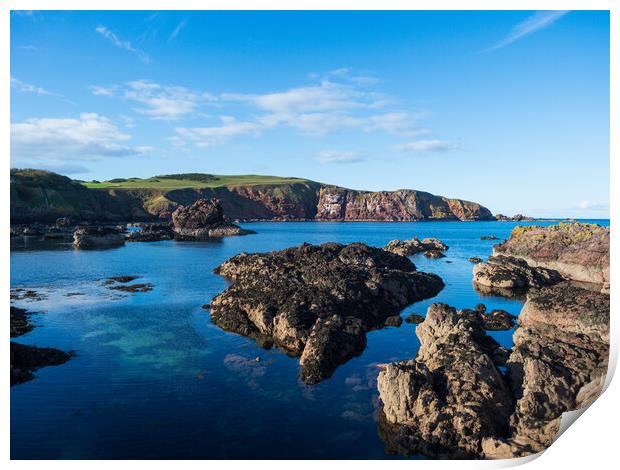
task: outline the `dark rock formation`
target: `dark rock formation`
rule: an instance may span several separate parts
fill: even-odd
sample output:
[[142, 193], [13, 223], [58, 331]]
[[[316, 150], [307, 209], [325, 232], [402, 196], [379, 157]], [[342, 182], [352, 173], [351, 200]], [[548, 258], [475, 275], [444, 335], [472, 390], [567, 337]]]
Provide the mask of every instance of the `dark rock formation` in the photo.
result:
[[465, 316], [459, 316], [454, 309], [444, 304], [432, 304], [429, 308], [425, 321], [417, 327], [416, 333], [421, 343], [416, 359], [385, 365], [379, 375], [377, 384], [388, 428], [382, 433], [390, 436], [391, 445], [395, 444], [414, 453], [421, 453], [437, 458], [473, 458], [481, 456], [483, 437], [502, 436], [507, 433], [507, 423], [513, 407], [513, 398], [507, 385], [494, 363], [494, 356], [500, 347], [494, 340], [487, 336], [479, 323]]
[[418, 272], [410, 259], [359, 243], [347, 245], [328, 243], [318, 246], [306, 244], [285, 250], [262, 254], [242, 254], [235, 256], [216, 268], [216, 272], [232, 280], [232, 285], [211, 301], [211, 313], [213, 321], [222, 328], [254, 338], [266, 344], [274, 343], [288, 354], [300, 357], [301, 379], [308, 383], [316, 383], [330, 376], [336, 367], [365, 349], [366, 331], [384, 326], [386, 319], [395, 315], [405, 306], [413, 302], [436, 295], [443, 287], [443, 283], [437, 275]]
[[563, 223], [546, 227], [534, 226], [516, 227], [507, 241], [494, 247], [494, 254], [503, 254], [524, 259], [532, 266], [539, 266], [556, 270], [568, 279], [585, 282], [600, 284], [607, 290], [609, 285], [610, 239], [610, 228], [593, 224], [575, 223]]
[[428, 250], [424, 252], [424, 256], [425, 256], [432, 259], [437, 259], [445, 257], [445, 255], [442, 251], [433, 249], [432, 250]]
[[33, 330], [35, 326], [34, 324], [30, 322], [30, 314], [25, 309], [12, 306], [10, 306], [10, 336], [11, 338], [23, 335]]
[[[28, 345], [24, 345], [11, 341], [10, 346], [10, 385], [13, 386], [30, 380], [34, 378], [33, 372], [43, 367], [54, 365], [59, 365], [70, 359], [71, 354], [52, 348], [41, 348]], [[11, 338], [21, 336], [33, 330], [35, 326], [30, 320], [30, 313], [24, 309], [10, 306], [10, 334]]]
[[486, 307], [481, 304], [474, 310], [468, 309], [463, 309], [458, 311], [456, 315], [460, 316], [467, 317], [471, 320], [480, 323], [485, 330], [496, 331], [508, 330], [514, 327], [516, 323], [516, 317], [512, 315], [504, 310], [498, 309], [493, 310], [490, 312], [486, 312]]
[[474, 284], [493, 288], [506, 289], [525, 289], [533, 287], [542, 287], [556, 284], [562, 281], [563, 277], [556, 271], [541, 267], [532, 267], [524, 260], [508, 256], [499, 256], [490, 256], [488, 261], [476, 264], [473, 269], [473, 280]]
[[71, 358], [71, 354], [52, 348], [42, 348], [24, 345], [14, 342], [10, 342], [10, 385], [13, 386], [31, 380], [36, 376], [32, 373], [43, 367], [62, 364], [66, 362]]
[[481, 235], [480, 240], [499, 240], [499, 238], [491, 235], [487, 235], [486, 236], [482, 236]]
[[483, 259], [479, 257], [472, 257], [468, 258], [468, 261], [472, 263], [477, 264], [483, 262]]
[[419, 253], [431, 250], [444, 251], [448, 249], [449, 247], [441, 241], [435, 238], [426, 238], [420, 241], [416, 236], [409, 240], [392, 240], [385, 246], [384, 250], [403, 256], [410, 256]]
[[211, 199], [209, 200], [201, 199], [188, 206], [182, 206], [178, 208], [173, 212], [172, 217], [173, 225], [176, 238], [187, 240], [199, 240], [207, 238], [250, 234], [255, 232], [242, 229], [238, 226], [231, 223], [225, 222], [223, 209], [217, 199]]
[[409, 315], [405, 318], [405, 322], [413, 324], [418, 324], [423, 322], [424, 321], [424, 317], [420, 315], [414, 313]]
[[133, 231], [128, 234], [126, 238], [126, 242], [150, 242], [174, 239], [175, 234], [171, 224], [161, 223], [154, 223], [150, 224], [141, 224], [140, 230]]
[[402, 325], [403, 321], [402, 317], [399, 315], [395, 315], [387, 318], [386, 319], [384, 323], [384, 326], [388, 327], [389, 326], [399, 327]]
[[537, 220], [534, 218], [529, 216], [525, 216], [521, 214], [517, 214], [512, 216], [506, 216], [502, 214], [495, 214], [495, 219], [499, 221], [532, 221]]
[[125, 238], [121, 232], [115, 228], [96, 226], [89, 226], [85, 227], [78, 227], [73, 234], [73, 246], [79, 249], [108, 248], [122, 246], [125, 242]]

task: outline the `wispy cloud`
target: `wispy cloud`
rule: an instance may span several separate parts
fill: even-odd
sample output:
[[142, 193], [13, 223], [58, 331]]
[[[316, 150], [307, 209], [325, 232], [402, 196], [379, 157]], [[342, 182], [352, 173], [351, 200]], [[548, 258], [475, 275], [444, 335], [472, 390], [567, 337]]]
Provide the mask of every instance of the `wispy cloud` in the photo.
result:
[[580, 202], [577, 206], [579, 209], [595, 211], [609, 211], [610, 206], [608, 202], [603, 203], [597, 202], [593, 202], [589, 200], [585, 200]]
[[11, 124], [11, 157], [21, 159], [54, 161], [87, 159], [94, 160], [106, 157], [123, 157], [139, 155], [153, 151], [149, 146], [136, 147], [128, 145], [131, 136], [121, 132], [111, 120], [95, 113], [83, 113], [77, 118], [35, 118]]
[[318, 154], [316, 159], [321, 163], [325, 164], [332, 163], [338, 163], [343, 164], [356, 163], [360, 162], [365, 161], [365, 158], [361, 156], [354, 152], [348, 151], [323, 151]]
[[182, 20], [184, 21], [179, 22], [171, 34], [168, 39], [168, 43], [175, 39], [180, 32], [186, 25], [187, 24], [186, 20]]
[[11, 84], [11, 88], [15, 89], [21, 92], [34, 93], [40, 95], [52, 95], [54, 94], [45, 89], [41, 87], [21, 81], [11, 76], [10, 82]]
[[397, 145], [394, 148], [399, 151], [419, 153], [436, 152], [444, 152], [458, 148], [458, 146], [447, 141], [441, 140], [419, 140]]
[[258, 135], [262, 129], [261, 125], [254, 122], [239, 121], [233, 117], [227, 116], [220, 116], [221, 125], [207, 127], [185, 128], [182, 127], [174, 129], [177, 135], [172, 138], [173, 143], [182, 144], [186, 138], [195, 144], [198, 148], [205, 148], [220, 144], [240, 135]]
[[487, 52], [493, 51], [506, 46], [538, 31], [550, 26], [569, 12], [570, 11], [539, 11], [530, 16], [523, 21], [514, 26], [510, 33], [503, 39], [488, 49]]
[[143, 51], [132, 46], [131, 42], [124, 40], [120, 39], [117, 35], [105, 26], [101, 25], [94, 30], [99, 34], [110, 41], [117, 47], [126, 50], [135, 54], [139, 57], [141, 61], [147, 64], [150, 63], [150, 59], [148, 55]]

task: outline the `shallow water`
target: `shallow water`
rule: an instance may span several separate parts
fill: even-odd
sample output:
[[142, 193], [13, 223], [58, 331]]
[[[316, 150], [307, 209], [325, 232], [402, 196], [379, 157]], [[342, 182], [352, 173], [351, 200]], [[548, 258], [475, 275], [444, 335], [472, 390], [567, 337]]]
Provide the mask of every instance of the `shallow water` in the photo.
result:
[[[438, 237], [450, 246], [446, 258], [432, 260], [420, 255], [411, 257], [419, 270], [438, 273], [447, 285], [437, 297], [408, 306], [402, 313], [403, 317], [414, 312], [424, 315], [430, 302], [444, 302], [461, 309], [485, 302], [488, 309], [501, 308], [518, 315], [522, 301], [481, 295], [473, 289], [471, 256], [488, 257], [495, 241], [481, 241], [482, 234], [506, 239], [517, 222], [332, 223], [265, 223], [243, 224], [259, 234], [227, 238], [219, 242], [179, 242], [129, 243], [122, 248], [90, 251], [72, 250], [69, 243], [44, 244], [16, 242], [11, 252], [11, 287], [35, 288], [45, 295], [41, 301], [18, 300], [15, 304], [41, 313], [33, 317], [38, 327], [17, 342], [76, 351], [76, 357], [63, 365], [37, 370], [35, 380], [11, 388], [11, 455], [12, 459], [137, 458], [268, 458], [346, 458], [357, 459], [390, 457], [378, 436], [374, 416], [378, 399], [376, 388], [377, 363], [413, 358], [419, 346], [414, 324], [374, 331], [368, 334], [368, 347], [362, 355], [339, 367], [331, 379], [312, 387], [298, 381], [298, 361], [275, 349], [265, 351], [248, 339], [223, 331], [211, 323], [209, 313], [200, 307], [228, 285], [225, 280], [211, 272], [216, 265], [239, 252], [269, 251], [306, 243], [362, 241], [370, 245], [383, 246], [392, 239]], [[106, 277], [135, 274], [155, 286], [152, 292], [127, 294], [101, 286]], [[500, 343], [510, 347], [512, 332], [490, 332]], [[609, 221], [593, 221], [607, 226]], [[546, 226], [554, 222], [535, 222]]]

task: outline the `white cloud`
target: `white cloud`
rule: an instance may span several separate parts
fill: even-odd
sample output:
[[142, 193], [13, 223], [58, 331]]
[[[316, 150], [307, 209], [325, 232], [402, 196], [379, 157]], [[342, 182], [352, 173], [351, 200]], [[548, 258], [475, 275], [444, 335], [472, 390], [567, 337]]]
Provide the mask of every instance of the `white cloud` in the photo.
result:
[[41, 87], [23, 82], [13, 77], [10, 78], [11, 87], [21, 92], [35, 93], [41, 95], [52, 95], [52, 93]]
[[354, 163], [361, 162], [366, 159], [354, 152], [348, 151], [321, 151], [317, 157], [318, 161], [324, 164], [331, 163]]
[[487, 51], [492, 51], [508, 45], [529, 35], [547, 27], [551, 25], [568, 13], [570, 11], [540, 11], [535, 13], [516, 25], [507, 36], [489, 49]]
[[166, 86], [147, 80], [133, 80], [122, 86], [114, 85], [109, 87], [95, 86], [90, 87], [91, 92], [96, 95], [113, 96], [119, 96], [126, 99], [143, 105], [135, 111], [146, 115], [153, 119], [174, 120], [195, 113], [200, 105], [209, 102], [215, 101], [217, 98], [211, 94], [192, 90], [179, 86]]
[[113, 96], [115, 93], [115, 87], [92, 86], [91, 86], [89, 88], [92, 94], [98, 96]]
[[41, 160], [50, 160], [54, 161], [63, 160], [94, 160], [106, 157], [122, 157], [140, 155], [151, 151], [151, 147], [133, 147], [127, 144], [131, 136], [120, 131], [114, 123], [105, 117], [94, 113], [85, 113], [76, 118], [34, 118], [18, 123], [11, 123], [11, 157], [18, 159]]
[[455, 149], [457, 146], [449, 142], [441, 140], [418, 140], [394, 146], [395, 149], [400, 151], [420, 153], [433, 152], [443, 152]]
[[245, 135], [258, 135], [262, 129], [261, 125], [254, 122], [237, 121], [234, 117], [226, 116], [220, 116], [221, 125], [208, 127], [199, 127], [189, 128], [181, 127], [174, 129], [177, 135], [173, 138], [173, 142], [180, 143], [185, 139], [190, 141], [196, 146], [200, 148], [210, 147], [225, 142], [234, 137]]
[[177, 25], [171, 34], [168, 39], [168, 43], [175, 39], [182, 29], [186, 26], [187, 22], [184, 20], [177, 24]]
[[139, 57], [141, 61], [147, 64], [150, 62], [149, 56], [143, 51], [133, 47], [130, 41], [123, 40], [119, 38], [116, 34], [107, 28], [106, 26], [101, 25], [94, 29], [99, 34], [113, 43], [117, 47], [126, 50], [135, 54]]

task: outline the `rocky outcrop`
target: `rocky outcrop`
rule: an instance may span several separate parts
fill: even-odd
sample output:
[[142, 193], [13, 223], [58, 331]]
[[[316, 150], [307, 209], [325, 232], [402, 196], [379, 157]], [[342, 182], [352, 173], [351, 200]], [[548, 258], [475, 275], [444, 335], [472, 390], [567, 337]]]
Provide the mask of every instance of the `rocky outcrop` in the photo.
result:
[[171, 224], [161, 223], [147, 223], [145, 224], [141, 224], [140, 230], [136, 230], [129, 233], [126, 238], [126, 242], [150, 242], [166, 240], [172, 240], [175, 234]]
[[486, 331], [497, 331], [508, 330], [514, 327], [516, 323], [516, 317], [501, 309], [495, 309], [489, 312], [488, 313], [485, 304], [478, 304], [475, 309], [462, 309], [457, 312], [457, 316], [466, 317], [475, 322], [479, 323]]
[[525, 260], [509, 256], [498, 255], [489, 257], [488, 261], [475, 264], [473, 271], [473, 281], [475, 285], [499, 289], [522, 290], [534, 287], [538, 288], [555, 284], [561, 282], [564, 278], [556, 271], [541, 267], [532, 267]]
[[519, 318], [519, 325], [514, 336], [514, 346], [507, 363], [509, 376], [516, 402], [516, 406], [510, 420], [510, 433], [508, 438], [488, 438], [483, 444], [484, 454], [489, 458], [503, 458], [520, 456], [539, 452], [551, 445], [559, 430], [562, 413], [588, 406], [601, 392], [608, 366], [609, 344], [609, 322], [610, 304], [608, 295], [579, 288], [565, 282], [556, 286], [530, 291], [526, 302]]
[[508, 216], [501, 214], [496, 214], [495, 216], [496, 220], [501, 221], [532, 221], [537, 220], [534, 218], [529, 216], [525, 216], [521, 214], [517, 214], [512, 216]]
[[543, 267], [555, 270], [568, 279], [604, 285], [609, 286], [610, 254], [610, 228], [592, 224], [573, 222], [543, 227], [537, 226], [516, 227], [507, 241], [494, 247], [494, 254], [508, 255], [526, 260], [529, 265]]
[[507, 384], [494, 363], [494, 358], [500, 347], [494, 340], [487, 336], [479, 323], [466, 316], [459, 316], [454, 309], [444, 304], [432, 304], [429, 308], [425, 320], [415, 329], [421, 344], [416, 359], [385, 365], [379, 375], [377, 384], [383, 407], [382, 412], [389, 427], [382, 432], [391, 436], [392, 446], [397, 440], [400, 447], [407, 449], [412, 453], [421, 453], [437, 458], [473, 458], [481, 456], [483, 437], [504, 436], [507, 431], [507, 423], [512, 410], [513, 398]]
[[[43, 367], [62, 364], [71, 358], [71, 354], [52, 348], [41, 348], [33, 346], [21, 344], [11, 341], [10, 346], [10, 385], [13, 386], [30, 380], [34, 378], [34, 372]], [[10, 306], [10, 334], [11, 338], [21, 336], [33, 330], [35, 326], [30, 320], [30, 312], [18, 307]]]
[[484, 207], [475, 203], [454, 199], [450, 199], [415, 190], [405, 190], [376, 192], [358, 191], [337, 187], [322, 187], [319, 192], [316, 220], [369, 221], [404, 221], [427, 220], [494, 220], [492, 214]]
[[173, 212], [172, 217], [173, 228], [176, 238], [187, 240], [199, 240], [218, 237], [241, 235], [249, 234], [254, 232], [249, 230], [245, 230], [238, 226], [224, 220], [224, 213], [220, 203], [217, 199], [200, 199], [189, 206], [182, 206], [178, 208]]
[[105, 248], [117, 247], [123, 245], [125, 242], [125, 238], [122, 232], [115, 228], [99, 226], [88, 226], [84, 227], [78, 227], [73, 233], [73, 244], [74, 248], [82, 249]]
[[14, 342], [10, 342], [10, 385], [12, 386], [26, 382], [35, 378], [34, 373], [38, 369], [49, 366], [60, 365], [66, 362], [71, 358], [70, 354], [54, 348], [43, 348], [25, 345]]
[[266, 345], [274, 344], [290, 355], [300, 357], [301, 379], [307, 383], [316, 383], [329, 377], [337, 366], [362, 352], [366, 344], [366, 332], [384, 326], [386, 319], [395, 315], [405, 306], [413, 302], [436, 295], [443, 287], [443, 283], [437, 275], [417, 272], [414, 264], [407, 258], [359, 243], [347, 245], [328, 243], [320, 246], [306, 244], [285, 250], [261, 254], [240, 254], [226, 261], [216, 269], [217, 273], [232, 280], [232, 285], [211, 301], [211, 315], [215, 324], [227, 330], [251, 337]]
[[421, 240], [414, 236], [411, 240], [392, 240], [385, 246], [384, 250], [403, 256], [410, 256], [415, 254], [432, 250], [444, 251], [448, 249], [448, 246], [440, 240], [435, 238], [425, 238]]
[[[390, 450], [405, 454], [422, 453], [432, 457], [469, 458], [513, 458], [539, 452], [551, 445], [559, 430], [562, 413], [588, 406], [601, 392], [608, 366], [610, 301], [607, 294], [584, 289], [565, 282], [553, 286], [530, 290], [518, 321], [519, 325], [514, 334], [514, 346], [510, 352], [499, 346], [483, 332], [485, 309], [479, 306], [474, 310], [456, 310], [442, 304], [431, 304], [425, 320], [416, 329], [421, 345], [415, 360], [394, 363], [384, 366], [378, 377], [378, 388], [383, 406], [378, 419], [379, 433]], [[506, 368], [505, 374], [500, 371], [502, 366]], [[499, 318], [507, 318], [503, 312]]]
[[[208, 183], [216, 178], [212, 175], [189, 174], [185, 175], [165, 175], [152, 180], [142, 188], [103, 187], [99, 189], [90, 189], [68, 178], [48, 171], [28, 169], [11, 169], [11, 223], [52, 222], [59, 218], [69, 217], [76, 221], [145, 221], [157, 219], [169, 220], [173, 212], [180, 206], [188, 206], [200, 199], [218, 198], [229, 220], [370, 220], [374, 221], [419, 220], [495, 220], [489, 210], [477, 203], [447, 198], [413, 190], [406, 190], [378, 192], [358, 191], [307, 181], [273, 177], [274, 184], [237, 184], [210, 188]], [[179, 180], [187, 180], [187, 188], [166, 189], [166, 178], [174, 177], [176, 188]]]

